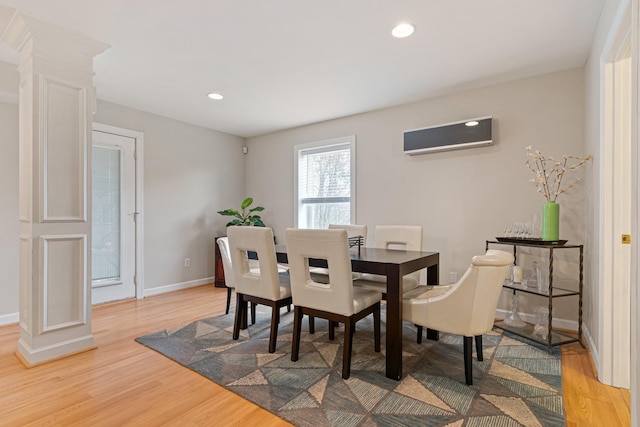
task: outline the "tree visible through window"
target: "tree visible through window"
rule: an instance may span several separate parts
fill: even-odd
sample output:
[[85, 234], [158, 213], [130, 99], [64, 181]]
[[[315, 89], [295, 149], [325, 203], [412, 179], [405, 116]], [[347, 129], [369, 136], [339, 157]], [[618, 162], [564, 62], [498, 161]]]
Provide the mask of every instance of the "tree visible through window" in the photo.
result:
[[355, 161], [354, 156], [355, 138], [353, 136], [340, 139], [296, 146], [295, 150], [297, 154], [296, 172], [297, 180], [297, 223], [299, 228], [327, 228], [329, 224], [350, 224], [355, 210], [353, 202], [354, 176], [353, 172]]

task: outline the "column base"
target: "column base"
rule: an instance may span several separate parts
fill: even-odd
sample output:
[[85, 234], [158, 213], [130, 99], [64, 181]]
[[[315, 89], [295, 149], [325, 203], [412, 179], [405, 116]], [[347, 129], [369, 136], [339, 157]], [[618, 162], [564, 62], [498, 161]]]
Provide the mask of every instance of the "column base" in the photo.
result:
[[27, 346], [21, 338], [18, 342], [18, 349], [14, 354], [26, 368], [30, 368], [72, 356], [77, 354], [96, 349], [93, 336], [82, 337], [72, 341], [68, 341], [55, 345], [45, 347], [34, 351]]

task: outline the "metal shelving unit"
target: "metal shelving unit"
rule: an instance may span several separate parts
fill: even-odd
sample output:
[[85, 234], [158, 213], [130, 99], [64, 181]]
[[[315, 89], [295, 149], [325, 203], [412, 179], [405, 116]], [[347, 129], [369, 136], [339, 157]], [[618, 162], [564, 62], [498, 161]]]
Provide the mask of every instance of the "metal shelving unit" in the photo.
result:
[[[506, 242], [487, 240], [485, 250], [492, 244], [513, 246], [514, 259], [517, 263], [517, 247], [534, 247], [549, 251], [549, 267], [548, 271], [549, 293], [540, 293], [537, 289], [525, 288], [514, 285], [503, 285], [504, 288], [512, 290], [514, 294], [520, 292], [536, 295], [547, 298], [549, 311], [548, 324], [549, 330], [546, 341], [534, 334], [533, 325], [527, 323], [524, 327], [516, 327], [506, 324], [502, 321], [495, 322], [494, 326], [514, 334], [547, 346], [550, 355], [553, 347], [578, 341], [584, 347], [582, 340], [582, 315], [583, 293], [583, 245], [557, 245], [524, 240], [520, 242]], [[553, 330], [553, 300], [557, 298], [569, 297], [578, 295], [578, 338], [562, 332]], [[578, 291], [569, 288], [572, 283], [554, 285], [553, 265], [554, 259], [554, 251], [561, 250], [573, 250], [579, 250], [579, 266]]]

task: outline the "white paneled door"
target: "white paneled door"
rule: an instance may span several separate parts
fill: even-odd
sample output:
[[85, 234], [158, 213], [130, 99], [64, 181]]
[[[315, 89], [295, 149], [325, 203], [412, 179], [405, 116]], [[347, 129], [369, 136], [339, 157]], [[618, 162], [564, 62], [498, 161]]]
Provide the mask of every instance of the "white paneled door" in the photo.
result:
[[92, 304], [136, 297], [135, 272], [136, 243], [135, 228], [136, 213], [135, 208], [135, 138], [93, 130], [92, 167], [92, 260], [91, 264], [92, 278]]

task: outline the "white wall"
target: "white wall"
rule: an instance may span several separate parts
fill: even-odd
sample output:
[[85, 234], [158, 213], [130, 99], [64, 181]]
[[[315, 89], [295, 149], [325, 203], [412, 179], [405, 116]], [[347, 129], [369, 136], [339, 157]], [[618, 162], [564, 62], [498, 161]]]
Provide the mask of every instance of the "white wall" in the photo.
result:
[[0, 102], [15, 104], [18, 104], [18, 94], [17, 90], [19, 85], [19, 75], [16, 69], [16, 65], [15, 65], [0, 61]]
[[[357, 155], [357, 223], [368, 224], [370, 242], [375, 224], [418, 224], [424, 227], [424, 250], [440, 251], [440, 283], [448, 283], [450, 270], [462, 274], [468, 266], [473, 255], [484, 252], [485, 240], [502, 235], [505, 224], [530, 220], [532, 213], [540, 214], [545, 198], [537, 194], [534, 185], [528, 181], [532, 176], [525, 165], [526, 156], [525, 147], [532, 145], [548, 156], [584, 155], [584, 69], [573, 69], [368, 113], [325, 122], [249, 139], [247, 161], [247, 192], [265, 207], [265, 222], [273, 227], [279, 240], [284, 241], [284, 228], [293, 226], [293, 146], [297, 144], [355, 134]], [[488, 115], [494, 116], [495, 146], [407, 157], [402, 151], [402, 131]], [[561, 206], [561, 238], [577, 243], [584, 243], [584, 188], [579, 185], [558, 199]], [[573, 320], [577, 320], [577, 301], [558, 301], [556, 316]], [[532, 313], [531, 305], [540, 305], [543, 301], [534, 296], [523, 296], [523, 308]], [[505, 292], [501, 306], [506, 309], [510, 303]], [[533, 258], [525, 256], [522, 260], [528, 267]]]
[[[99, 102], [95, 122], [144, 132], [144, 220], [145, 294], [157, 292], [157, 288], [213, 277], [214, 237], [225, 234], [224, 225], [226, 221], [216, 211], [241, 204], [244, 187], [244, 161], [242, 152], [243, 138], [195, 126], [106, 102]], [[191, 258], [191, 267], [184, 268], [183, 263], [185, 257]]]
[[0, 102], [0, 238], [0, 285], [0, 324], [16, 322], [18, 318], [18, 296], [19, 292], [18, 279], [18, 246], [19, 232], [18, 209], [18, 112], [17, 105]]

